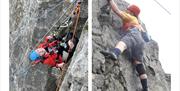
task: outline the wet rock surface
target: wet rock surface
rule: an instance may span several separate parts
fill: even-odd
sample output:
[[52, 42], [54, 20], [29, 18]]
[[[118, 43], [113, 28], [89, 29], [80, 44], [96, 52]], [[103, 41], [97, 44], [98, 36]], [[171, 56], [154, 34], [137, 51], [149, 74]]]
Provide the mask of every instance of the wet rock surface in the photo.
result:
[[[92, 78], [93, 84], [93, 88], [92, 86], [93, 91], [140, 91], [141, 87], [141, 84], [134, 66], [133, 65], [130, 60], [128, 54], [130, 54], [126, 52], [119, 56], [118, 60], [114, 61], [109, 59], [105, 59], [103, 55], [100, 52], [100, 50], [104, 50], [107, 47], [111, 48], [114, 47], [124, 34], [120, 28], [122, 25], [121, 19], [114, 14], [109, 8], [108, 5], [106, 7], [107, 1], [105, 0], [93, 0], [93, 20], [92, 18], [93, 26], [92, 35], [93, 45], [92, 43], [93, 50], [92, 54], [93, 56], [92, 71], [93, 75]], [[170, 75], [167, 75], [163, 70], [161, 66], [161, 64], [158, 58], [158, 50], [159, 52], [158, 44], [154, 41], [152, 40], [146, 44], [144, 59], [143, 63], [144, 63], [146, 71], [147, 70], [149, 91], [170, 91]], [[115, 0], [115, 1], [120, 9], [125, 10], [128, 5], [129, 4], [122, 0]]]
[[[66, 9], [71, 5], [73, 6], [70, 8], [73, 8], [74, 4], [70, 3], [64, 3], [64, 0], [11, 0], [9, 1], [10, 7], [9, 9], [10, 13], [10, 21], [9, 19], [10, 27], [10, 32], [9, 45], [10, 43], [9, 49], [10, 47], [9, 56], [10, 60], [9, 64], [10, 68], [9, 70], [10, 74], [9, 80], [10, 86], [10, 91], [55, 91], [56, 89], [56, 82], [57, 78], [60, 73], [56, 68], [52, 68], [52, 69], [49, 68], [45, 65], [39, 64], [33, 67], [30, 64], [30, 62], [28, 58], [28, 54], [32, 48], [35, 48], [35, 46], [41, 39], [49, 30], [50, 29], [54, 30], [67, 18], [68, 14], [64, 14]], [[87, 19], [87, 2], [86, 0], [82, 0], [82, 7], [81, 11], [80, 22], [78, 25], [77, 35], [80, 36], [83, 26]]]

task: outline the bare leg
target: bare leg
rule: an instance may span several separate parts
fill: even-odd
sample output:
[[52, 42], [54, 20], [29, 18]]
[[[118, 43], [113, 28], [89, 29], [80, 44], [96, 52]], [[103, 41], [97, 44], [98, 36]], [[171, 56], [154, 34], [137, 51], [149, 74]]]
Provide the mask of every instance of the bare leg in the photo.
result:
[[124, 50], [128, 49], [127, 48], [126, 44], [122, 41], [120, 41], [116, 44], [115, 48], [118, 48], [121, 52], [121, 54]]

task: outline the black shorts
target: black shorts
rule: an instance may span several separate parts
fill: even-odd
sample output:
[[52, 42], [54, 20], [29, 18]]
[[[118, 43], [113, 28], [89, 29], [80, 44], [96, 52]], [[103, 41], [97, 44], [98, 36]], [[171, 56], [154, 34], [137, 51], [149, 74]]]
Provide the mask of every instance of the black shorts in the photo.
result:
[[144, 39], [143, 39], [140, 31], [136, 28], [132, 28], [132, 29], [128, 31], [126, 35], [122, 37], [121, 41], [122, 41], [126, 44], [127, 48], [127, 50], [130, 50], [131, 56], [130, 56], [132, 60], [134, 60], [142, 62], [143, 58], [143, 52], [145, 43]]

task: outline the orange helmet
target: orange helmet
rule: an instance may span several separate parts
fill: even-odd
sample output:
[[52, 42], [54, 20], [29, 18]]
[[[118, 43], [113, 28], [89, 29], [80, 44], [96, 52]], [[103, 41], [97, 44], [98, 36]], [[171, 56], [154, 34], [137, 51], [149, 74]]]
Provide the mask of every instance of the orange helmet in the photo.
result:
[[132, 12], [132, 14], [133, 12], [135, 16], [138, 17], [139, 13], [140, 15], [140, 10], [138, 6], [134, 5], [129, 5], [127, 9], [128, 10]]

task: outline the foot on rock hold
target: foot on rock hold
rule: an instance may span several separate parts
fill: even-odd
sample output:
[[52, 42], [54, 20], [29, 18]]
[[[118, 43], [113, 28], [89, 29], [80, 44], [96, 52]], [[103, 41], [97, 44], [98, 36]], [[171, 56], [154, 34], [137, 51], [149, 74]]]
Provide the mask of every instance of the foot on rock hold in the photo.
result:
[[107, 58], [114, 59], [112, 60], [117, 60], [118, 57], [117, 56], [114, 52], [113, 49], [109, 49], [108, 47], [108, 49], [100, 51], [100, 53], [101, 53]]

